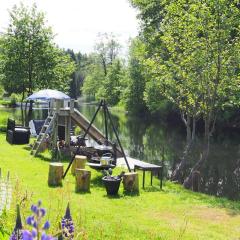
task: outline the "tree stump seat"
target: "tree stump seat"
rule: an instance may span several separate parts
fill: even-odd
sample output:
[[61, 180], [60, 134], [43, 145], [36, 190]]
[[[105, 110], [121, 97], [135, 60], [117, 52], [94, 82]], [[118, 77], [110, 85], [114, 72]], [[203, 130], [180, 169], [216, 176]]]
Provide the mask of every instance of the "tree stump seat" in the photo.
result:
[[75, 172], [76, 176], [75, 174], [76, 180], [76, 189], [75, 187], [76, 192], [79, 192], [84, 191], [89, 192], [90, 190], [91, 171], [84, 169], [79, 169], [77, 168]]
[[48, 183], [49, 186], [61, 186], [62, 184], [63, 170], [63, 164], [58, 162], [53, 162], [49, 164], [49, 168]]
[[123, 182], [124, 190], [127, 192], [139, 192], [139, 184], [138, 173], [136, 172], [128, 172], [130, 173], [125, 173], [123, 176]]
[[72, 164], [71, 172], [74, 176], [75, 174], [76, 169], [85, 169], [86, 161], [87, 161], [87, 157], [83, 155], [76, 155], [74, 160]]

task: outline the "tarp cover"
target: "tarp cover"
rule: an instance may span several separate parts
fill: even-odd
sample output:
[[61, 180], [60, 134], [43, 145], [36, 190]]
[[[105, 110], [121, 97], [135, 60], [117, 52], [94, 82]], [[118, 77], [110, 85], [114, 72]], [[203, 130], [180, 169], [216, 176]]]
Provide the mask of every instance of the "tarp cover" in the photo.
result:
[[43, 90], [41, 90], [35, 93], [34, 93], [27, 98], [27, 100], [45, 100], [56, 99], [67, 100], [71, 98], [67, 95], [57, 90], [45, 89]]

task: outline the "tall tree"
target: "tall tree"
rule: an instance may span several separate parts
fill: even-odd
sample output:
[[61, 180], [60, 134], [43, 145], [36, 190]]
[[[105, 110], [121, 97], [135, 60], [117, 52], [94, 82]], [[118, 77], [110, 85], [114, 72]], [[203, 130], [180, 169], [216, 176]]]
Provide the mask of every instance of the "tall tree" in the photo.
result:
[[136, 39], [132, 40], [129, 53], [128, 74], [128, 84], [125, 94], [125, 98], [126, 106], [127, 110], [133, 114], [140, 114], [146, 111], [146, 105], [144, 99], [145, 83], [146, 83], [145, 79], [146, 79], [144, 64], [143, 64], [145, 56], [145, 46], [140, 39], [136, 38]]
[[110, 105], [114, 105], [118, 104], [121, 99], [126, 81], [126, 71], [124, 67], [119, 59], [113, 61], [112, 65], [109, 68], [109, 70], [105, 80], [100, 88], [98, 92], [98, 96], [96, 96], [100, 99], [104, 98]]
[[[119, 82], [119, 76], [122, 75], [123, 68], [119, 56], [120, 45], [113, 34], [104, 33], [98, 35], [98, 41], [95, 46], [95, 52], [89, 56], [89, 62], [92, 64], [89, 64], [85, 80], [82, 89], [85, 94], [91, 95], [98, 98], [108, 98], [109, 101], [111, 101], [111, 104], [118, 102], [119, 96], [116, 96], [118, 87], [114, 88], [114, 92], [112, 96], [108, 96], [109, 92], [107, 94], [106, 90], [114, 86], [117, 86]], [[117, 74], [114, 76], [113, 72]], [[112, 99], [115, 98], [115, 100]]]
[[83, 84], [82, 91], [84, 94], [89, 95], [95, 97], [97, 94], [102, 85], [105, 80], [106, 76], [105, 77], [104, 72], [101, 65], [99, 64], [98, 60], [98, 55], [95, 53], [93, 53], [88, 56], [90, 64], [89, 64], [87, 68], [86, 77]]
[[119, 51], [121, 47], [114, 34], [110, 33], [111, 34], [103, 33], [99, 33], [97, 42], [95, 46], [95, 50], [99, 57], [100, 63], [102, 66], [104, 73], [105, 77], [107, 74], [108, 67], [110, 64], [111, 66], [113, 62], [117, 57], [119, 53]]
[[[149, 2], [138, 0], [133, 0], [135, 6], [139, 7], [143, 13], [148, 13], [147, 9], [155, 6], [160, 11], [150, 15], [139, 15], [145, 23], [142, 29], [144, 33], [151, 30], [151, 34], [143, 34], [146, 43], [148, 47], [148, 54], [147, 65], [152, 77], [147, 85], [147, 96], [149, 90], [153, 85], [157, 87], [159, 93], [175, 104], [180, 111], [187, 130], [187, 143], [189, 143], [195, 134], [195, 124], [196, 118], [200, 116], [204, 121], [205, 126], [204, 131], [204, 142], [200, 159], [193, 168], [189, 176], [184, 183], [185, 188], [190, 186], [193, 171], [200, 170], [208, 157], [209, 149], [210, 137], [214, 129], [217, 113], [227, 105], [239, 104], [239, 64], [239, 21], [240, 13], [237, 5], [237, 1], [221, 0], [207, 1], [188, 0], [174, 1], [164, 1], [160, 2], [158, 7]], [[185, 166], [186, 160], [184, 160], [182, 166]]]
[[50, 27], [47, 27], [45, 23], [45, 17], [43, 13], [37, 11], [36, 5], [34, 5], [30, 8], [26, 8], [22, 3], [19, 7], [15, 5], [10, 12], [10, 23], [5, 33], [3, 33], [1, 44], [1, 60], [3, 76], [3, 84], [5, 89], [10, 93], [22, 93], [22, 100], [27, 95], [31, 94], [34, 89], [49, 87], [53, 87], [62, 90], [67, 90], [69, 87], [70, 76], [74, 70], [75, 66], [66, 53], [58, 48], [53, 42], [54, 36]]
[[83, 85], [84, 80], [86, 75], [88, 66], [89, 66], [90, 62], [87, 55], [85, 54], [78, 53], [74, 53], [74, 51], [73, 50], [67, 49], [67, 51], [66, 51], [74, 62], [75, 62], [76, 68], [75, 72], [72, 73], [71, 78], [69, 93], [69, 94], [72, 98], [76, 99], [79, 97], [81, 93], [81, 89]]

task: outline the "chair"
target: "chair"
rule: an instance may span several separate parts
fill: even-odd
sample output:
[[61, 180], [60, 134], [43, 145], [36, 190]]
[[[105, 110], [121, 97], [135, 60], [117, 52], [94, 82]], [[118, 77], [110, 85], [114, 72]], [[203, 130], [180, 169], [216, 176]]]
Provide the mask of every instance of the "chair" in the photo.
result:
[[30, 133], [30, 128], [21, 126], [17, 126], [15, 123], [15, 120], [11, 119], [8, 119], [7, 126], [6, 140], [11, 144], [27, 144], [29, 143]]

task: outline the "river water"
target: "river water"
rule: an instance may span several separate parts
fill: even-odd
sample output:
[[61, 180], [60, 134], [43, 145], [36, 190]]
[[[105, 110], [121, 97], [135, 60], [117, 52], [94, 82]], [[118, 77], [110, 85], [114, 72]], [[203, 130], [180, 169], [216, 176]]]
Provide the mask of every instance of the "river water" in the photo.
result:
[[[180, 158], [185, 146], [185, 133], [181, 122], [174, 125], [160, 119], [159, 120], [144, 119], [140, 117], [132, 117], [121, 111], [110, 109], [111, 114], [122, 144], [125, 151], [128, 156], [156, 164], [160, 164], [164, 161], [165, 171], [165, 176], [169, 176], [173, 168]], [[240, 160], [240, 135], [236, 132], [225, 132], [216, 134], [213, 138], [211, 142], [209, 159], [201, 172], [201, 182], [200, 191], [217, 196], [223, 196], [232, 199], [240, 199], [240, 194], [239, 179], [234, 172]], [[201, 148], [202, 140], [200, 135], [196, 140], [190, 159], [189, 168], [198, 160], [200, 154], [199, 149]], [[77, 107], [90, 121], [97, 109], [97, 105], [81, 104]], [[8, 115], [20, 120], [21, 118], [21, 113], [19, 109], [0, 109], [0, 113], [8, 111]], [[94, 123], [98, 128], [104, 132], [104, 122], [103, 113], [100, 111], [96, 118]], [[34, 119], [44, 119], [47, 115], [47, 110], [34, 109]], [[109, 137], [112, 141], [117, 141], [109, 123]]]

